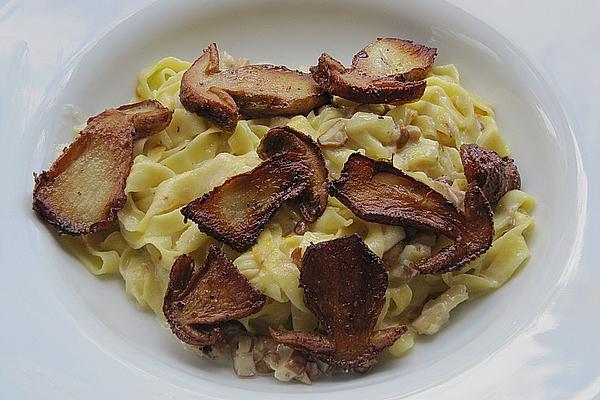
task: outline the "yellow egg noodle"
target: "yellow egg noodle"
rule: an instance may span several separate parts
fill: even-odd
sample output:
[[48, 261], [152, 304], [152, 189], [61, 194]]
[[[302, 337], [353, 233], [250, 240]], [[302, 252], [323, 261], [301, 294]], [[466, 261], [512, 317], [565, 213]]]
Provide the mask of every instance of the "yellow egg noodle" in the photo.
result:
[[[401, 106], [359, 105], [340, 99], [306, 116], [240, 121], [233, 133], [223, 132], [200, 117], [185, 110], [179, 101], [180, 79], [191, 63], [169, 57], [142, 71], [138, 79], [136, 100], [156, 99], [174, 111], [171, 125], [162, 132], [136, 142], [134, 163], [126, 184], [127, 204], [118, 214], [119, 229], [113, 232], [61, 239], [94, 275], [120, 274], [125, 282], [125, 290], [143, 307], [149, 307], [162, 319], [162, 303], [172, 264], [177, 256], [188, 253], [202, 261], [213, 239], [200, 232], [192, 221], [185, 223], [178, 209], [233, 176], [248, 171], [260, 163], [255, 147], [270, 127], [287, 124], [315, 138], [333, 131], [343, 131], [348, 139], [343, 147], [322, 149], [331, 178], [338, 178], [344, 163], [351, 153], [359, 151], [372, 158], [393, 159], [394, 165], [437, 190], [459, 205], [466, 185], [458, 149], [462, 143], [476, 143], [507, 157], [509, 150], [496, 125], [492, 105], [460, 86], [458, 70], [452, 65], [436, 66], [429, 72], [425, 94], [419, 101]], [[390, 279], [377, 329], [407, 324], [410, 330], [387, 351], [398, 357], [413, 346], [416, 336], [435, 334], [448, 319], [450, 311], [460, 303], [499, 287], [508, 280], [530, 255], [526, 239], [533, 225], [534, 197], [515, 189], [503, 197], [494, 210], [495, 237], [491, 250], [459, 271], [438, 275], [415, 275], [407, 273], [407, 266], [446, 245], [448, 240], [423, 232], [404, 244], [406, 233], [402, 227], [382, 225], [361, 220], [334, 198], [330, 198], [326, 212], [302, 235], [294, 234], [294, 221], [300, 219], [293, 207], [283, 206], [267, 226], [251, 249], [242, 254], [226, 249], [234, 263], [253, 285], [268, 296], [268, 303], [261, 311], [241, 321], [250, 332], [265, 333], [268, 326], [276, 327], [291, 320], [293, 330], [313, 330], [318, 322], [306, 306], [302, 289], [298, 288], [299, 272], [290, 255], [298, 247], [304, 251], [310, 244], [358, 233], [374, 253], [385, 259]], [[222, 68], [247, 64], [248, 60], [236, 60], [222, 53]], [[410, 140], [398, 150], [396, 144], [402, 127], [410, 133]], [[384, 257], [389, 251], [394, 257]]]

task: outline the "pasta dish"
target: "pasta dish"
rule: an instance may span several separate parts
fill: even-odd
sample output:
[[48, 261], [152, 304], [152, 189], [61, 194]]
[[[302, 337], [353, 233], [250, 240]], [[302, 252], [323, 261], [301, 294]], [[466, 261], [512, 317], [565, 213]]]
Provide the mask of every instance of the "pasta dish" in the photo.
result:
[[[419, 335], [435, 335], [448, 320], [454, 307], [503, 286], [529, 257], [527, 238], [534, 224], [534, 198], [520, 189], [520, 178], [497, 124], [492, 104], [462, 86], [455, 65], [432, 65], [436, 50], [397, 39], [380, 39], [359, 52], [348, 69], [325, 53], [310, 70], [297, 71], [235, 59], [212, 45], [193, 63], [168, 56], [140, 72], [133, 104], [105, 111], [78, 129], [76, 140], [48, 171], [36, 176], [35, 210], [62, 234], [58, 238], [95, 275], [121, 275], [128, 295], [169, 324], [174, 334], [192, 350], [210, 358], [231, 358], [237, 376], [272, 374], [279, 380], [309, 383], [318, 376], [347, 371], [367, 371], [383, 353], [399, 358], [417, 344]], [[102, 159], [90, 180], [88, 165]], [[79, 193], [77, 202], [68, 202], [66, 193]], [[86, 139], [85, 149], [75, 153], [79, 141]]]

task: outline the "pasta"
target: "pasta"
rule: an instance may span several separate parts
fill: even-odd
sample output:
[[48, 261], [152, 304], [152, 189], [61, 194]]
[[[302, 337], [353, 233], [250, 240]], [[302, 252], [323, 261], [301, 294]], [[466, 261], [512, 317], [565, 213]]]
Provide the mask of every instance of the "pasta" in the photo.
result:
[[[128, 202], [118, 215], [119, 228], [113, 232], [60, 239], [96, 275], [120, 274], [125, 282], [125, 289], [141, 306], [150, 309], [162, 318], [162, 302], [174, 260], [183, 253], [203, 257], [214, 240], [198, 230], [192, 221], [185, 222], [178, 209], [233, 176], [248, 171], [261, 162], [256, 153], [257, 144], [270, 127], [287, 124], [317, 139], [334, 126], [345, 129], [347, 140], [342, 147], [322, 149], [331, 178], [338, 178], [348, 156], [356, 150], [374, 159], [392, 159], [395, 166], [437, 190], [458, 204], [467, 185], [458, 150], [462, 143], [476, 143], [503, 156], [509, 155], [509, 149], [496, 124], [492, 105], [460, 86], [459, 73], [453, 65], [435, 66], [428, 75], [425, 93], [420, 100], [400, 106], [360, 105], [336, 97], [333, 103], [305, 116], [283, 117], [240, 121], [232, 133], [223, 132], [200, 117], [185, 110], [178, 99], [181, 76], [191, 63], [168, 56], [140, 73], [136, 90], [137, 100], [156, 99], [174, 111], [171, 124], [162, 132], [137, 141], [134, 148], [134, 161], [125, 190]], [[449, 318], [451, 310], [463, 302], [500, 287], [514, 274], [530, 255], [526, 239], [534, 225], [534, 198], [523, 191], [513, 190], [505, 194], [494, 210], [495, 240], [488, 252], [459, 271], [435, 276], [405, 276], [403, 268], [447, 245], [447, 239], [430, 234], [410, 235], [401, 227], [366, 222], [356, 217], [335, 198], [331, 198], [324, 214], [302, 236], [293, 232], [298, 210], [284, 205], [259, 236], [256, 246], [241, 254], [225, 249], [235, 265], [251, 283], [268, 297], [267, 305], [259, 312], [240, 321], [250, 333], [265, 334], [268, 326], [278, 326], [290, 321], [293, 330], [313, 330], [318, 322], [306, 306], [302, 289], [298, 287], [299, 271], [294, 262], [292, 253], [299, 248], [302, 254], [310, 244], [354, 234], [360, 235], [371, 250], [381, 257], [394, 248], [399, 252], [398, 261], [389, 271], [389, 285], [376, 329], [408, 324], [410, 329], [387, 352], [399, 357], [413, 346], [418, 335], [436, 333]], [[243, 65], [248, 62], [225, 55], [221, 57], [222, 69]], [[411, 134], [411, 140], [398, 148], [398, 141], [403, 127]], [[404, 240], [402, 249], [394, 247]]]

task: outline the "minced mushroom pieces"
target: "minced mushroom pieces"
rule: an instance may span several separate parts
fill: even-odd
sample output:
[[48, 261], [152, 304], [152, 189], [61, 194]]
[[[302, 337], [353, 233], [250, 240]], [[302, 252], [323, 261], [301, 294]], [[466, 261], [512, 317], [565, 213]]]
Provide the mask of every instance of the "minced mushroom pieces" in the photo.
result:
[[292, 152], [301, 154], [306, 159], [309, 164], [310, 170], [310, 175], [307, 187], [297, 200], [300, 212], [303, 218], [308, 222], [315, 222], [324, 212], [327, 206], [328, 198], [328, 171], [321, 151], [318, 145], [307, 135], [288, 126], [272, 127], [262, 139], [256, 151], [262, 159], [267, 159], [273, 155]]
[[233, 69], [219, 70], [219, 55], [216, 44], [212, 43], [182, 76], [180, 98], [182, 104], [189, 111], [204, 117], [227, 130], [233, 130], [240, 118], [255, 118], [282, 115], [308, 114], [311, 110], [330, 102], [330, 95], [323, 91], [314, 81], [309, 74], [291, 70], [285, 67], [264, 64], [243, 66]]
[[520, 189], [521, 185], [521, 179], [517, 168], [513, 160], [507, 157], [500, 157], [496, 152], [486, 149], [475, 144], [463, 144], [460, 148], [460, 154], [466, 178], [469, 183], [474, 182], [479, 186], [492, 207], [496, 205], [502, 196], [509, 191], [515, 189]]
[[123, 105], [116, 109], [126, 114], [132, 122], [135, 128], [134, 139], [139, 139], [144, 138], [159, 132], [166, 128], [171, 122], [173, 111], [165, 107], [159, 101], [150, 99], [135, 103]]
[[322, 54], [316, 66], [311, 67], [311, 72], [316, 82], [327, 91], [333, 94], [355, 102], [378, 104], [384, 103], [401, 104], [417, 100], [423, 95], [426, 87], [425, 76], [432, 66], [437, 50], [426, 46], [416, 44], [411, 41], [393, 38], [382, 38], [369, 45], [355, 55], [350, 68], [346, 68], [339, 62], [326, 53]]
[[203, 346], [212, 345], [223, 341], [222, 325], [227, 322], [240, 319], [255, 313], [261, 309], [266, 302], [266, 296], [256, 289], [252, 287], [248, 281], [218, 247], [211, 244], [204, 266], [198, 269], [192, 257], [185, 255], [179, 256], [172, 267], [169, 281], [163, 304], [163, 312], [174, 334], [185, 343], [196, 346]]
[[352, 370], [369, 366], [374, 362], [381, 351], [390, 346], [407, 330], [406, 325], [374, 332], [376, 322], [385, 300], [385, 292], [388, 284], [387, 275], [380, 258], [372, 252], [357, 235], [317, 243], [309, 246], [303, 258], [299, 284], [304, 288], [307, 305], [317, 318], [324, 333], [311, 333], [270, 329], [271, 335], [276, 342], [286, 345], [327, 363], [346, 370]]
[[455, 241], [434, 255], [417, 261], [411, 267], [422, 273], [439, 273], [457, 270], [483, 253], [490, 247], [494, 231], [492, 213], [490, 206], [482, 191], [475, 182], [469, 184], [465, 195], [464, 212], [460, 211], [440, 194], [428, 186], [412, 178], [385, 161], [376, 161], [354, 152], [347, 160], [339, 180], [332, 182], [331, 188], [332, 194], [358, 216], [368, 221], [391, 225], [404, 225], [448, 236]]
[[185, 218], [194, 221], [203, 232], [241, 252], [245, 251], [255, 243], [260, 233], [279, 207], [285, 202], [296, 198], [306, 189], [310, 176], [309, 166], [305, 158], [297, 153], [277, 154], [263, 162], [251, 171], [229, 178], [225, 183], [191, 202], [180, 210]]
[[386, 161], [377, 161], [357, 153], [352, 153], [344, 165], [340, 179], [332, 182], [331, 187], [332, 194], [359, 217], [367, 221], [390, 225], [405, 225], [425, 230], [442, 233], [452, 238], [458, 236], [457, 227], [461, 218], [459, 210], [439, 193], [423, 183], [405, 174]]
[[125, 205], [126, 199], [124, 192], [127, 177], [132, 166], [134, 125], [124, 113], [116, 110], [107, 110], [89, 120], [87, 125], [74, 142], [62, 153], [49, 170], [35, 176], [35, 184], [33, 192], [33, 209], [47, 222], [63, 234], [80, 235], [98, 231], [108, 227], [116, 220], [117, 212]]

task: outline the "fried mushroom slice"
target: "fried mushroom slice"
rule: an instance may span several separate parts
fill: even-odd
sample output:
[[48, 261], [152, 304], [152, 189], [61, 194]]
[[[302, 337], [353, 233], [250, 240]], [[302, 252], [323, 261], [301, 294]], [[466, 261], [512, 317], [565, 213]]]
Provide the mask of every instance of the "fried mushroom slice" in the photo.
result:
[[219, 55], [216, 44], [212, 43], [182, 76], [180, 98], [182, 104], [189, 111], [207, 118], [216, 124], [228, 130], [233, 130], [240, 118], [255, 118], [282, 115], [306, 114], [312, 110], [329, 102], [330, 98], [314, 81], [310, 75], [281, 66], [267, 65], [251, 65], [220, 71], [219, 66]]
[[403, 173], [387, 162], [373, 160], [354, 152], [347, 160], [339, 180], [332, 182], [331, 189], [333, 194], [356, 215], [365, 220], [390, 225], [403, 225], [443, 234], [453, 239], [453, 243], [436, 254], [418, 261], [411, 267], [422, 273], [432, 274], [457, 270], [483, 253], [490, 247], [494, 231], [492, 214], [490, 206], [482, 191], [475, 182], [470, 183], [465, 194], [465, 213], [457, 209], [440, 194], [428, 186]]
[[346, 370], [350, 370], [368, 366], [386, 348], [392, 345], [407, 330], [406, 325], [374, 332], [374, 328], [385, 299], [385, 293], [388, 283], [387, 276], [381, 259], [371, 252], [357, 235], [317, 243], [309, 246], [303, 258], [300, 279], [300, 284], [304, 289], [307, 305], [320, 322], [324, 334], [277, 330], [270, 328], [271, 335], [276, 342], [289, 346], [325, 362]]
[[134, 125], [124, 113], [116, 110], [107, 110], [89, 120], [86, 127], [72, 144], [62, 153], [49, 170], [35, 176], [35, 184], [33, 192], [33, 208], [41, 218], [54, 227], [62, 234], [80, 235], [98, 231], [110, 226], [116, 219], [117, 213], [125, 204], [126, 200], [124, 189], [132, 163]]
[[442, 249], [437, 253], [425, 259], [418, 260], [412, 267], [422, 273], [440, 273], [458, 270], [469, 262], [474, 260], [488, 250], [492, 243], [494, 230], [492, 210], [483, 192], [475, 182], [470, 182], [465, 195], [464, 206], [465, 210], [458, 237], [452, 244]]
[[460, 148], [460, 154], [466, 178], [469, 183], [474, 182], [480, 187], [492, 207], [496, 205], [502, 196], [509, 191], [515, 189], [520, 189], [521, 185], [521, 179], [517, 168], [513, 160], [507, 157], [500, 157], [496, 152], [481, 147], [475, 144], [463, 144]]
[[326, 208], [328, 200], [328, 171], [321, 151], [318, 145], [307, 135], [288, 126], [272, 127], [262, 139], [256, 151], [262, 159], [267, 159], [276, 154], [293, 152], [301, 154], [308, 161], [310, 168], [310, 176], [307, 188], [299, 197], [298, 202], [300, 212], [305, 220], [312, 223], [316, 221], [324, 212]]
[[126, 114], [132, 122], [135, 128], [134, 140], [144, 138], [159, 132], [166, 128], [171, 122], [173, 111], [165, 107], [157, 100], [150, 99], [135, 103], [123, 105], [116, 109]]
[[423, 95], [426, 85], [424, 78], [431, 67], [435, 58], [437, 50], [426, 46], [416, 44], [411, 41], [394, 38], [382, 38], [369, 45], [357, 53], [353, 58], [351, 68], [346, 68], [339, 62], [326, 53], [322, 54], [316, 66], [311, 67], [311, 72], [315, 81], [328, 92], [346, 99], [361, 103], [383, 103], [402, 104], [419, 99]]
[[202, 231], [218, 240], [227, 244], [238, 251], [243, 252], [252, 246], [267, 223], [281, 205], [286, 201], [297, 198], [306, 188], [310, 177], [310, 170], [304, 157], [296, 153], [286, 153], [275, 155], [262, 163], [253, 170], [230, 178], [225, 183], [186, 205], [181, 211], [185, 218], [194, 221]]
[[197, 269], [193, 259], [186, 255], [179, 256], [172, 267], [169, 281], [163, 304], [163, 312], [173, 333], [182, 341], [188, 344], [198, 346], [212, 345], [223, 341], [222, 325], [227, 322], [243, 318], [259, 311], [264, 305], [266, 301], [266, 296], [256, 289], [252, 287], [248, 281], [218, 247], [211, 244], [204, 266]]
[[449, 237], [454, 238], [458, 235], [457, 227], [460, 223], [461, 219], [460, 211], [442, 195], [423, 183], [407, 175], [394, 167], [391, 163], [384, 161], [376, 161], [358, 153], [352, 153], [346, 162], [342, 171], [340, 179], [332, 182], [331, 187], [332, 194], [359, 217], [367, 221], [390, 225], [403, 225], [444, 234]]

